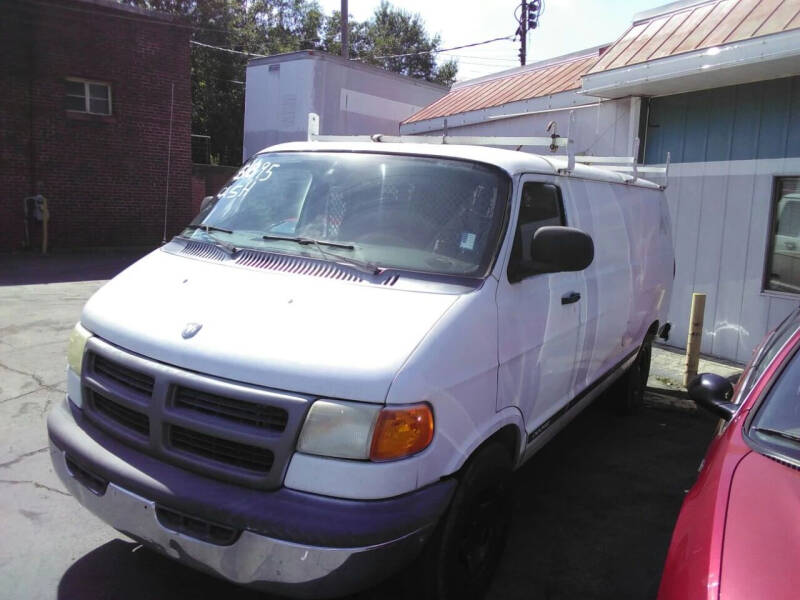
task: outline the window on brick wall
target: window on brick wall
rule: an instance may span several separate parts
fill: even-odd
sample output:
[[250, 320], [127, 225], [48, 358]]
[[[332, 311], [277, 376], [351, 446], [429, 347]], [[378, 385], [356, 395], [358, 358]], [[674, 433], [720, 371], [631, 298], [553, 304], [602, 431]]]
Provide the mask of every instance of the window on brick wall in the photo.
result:
[[800, 294], [800, 177], [778, 177], [775, 182], [775, 192], [772, 211], [772, 231], [765, 288], [771, 290]]
[[111, 89], [110, 85], [106, 83], [75, 78], [68, 78], [66, 81], [66, 110], [101, 115], [111, 115]]

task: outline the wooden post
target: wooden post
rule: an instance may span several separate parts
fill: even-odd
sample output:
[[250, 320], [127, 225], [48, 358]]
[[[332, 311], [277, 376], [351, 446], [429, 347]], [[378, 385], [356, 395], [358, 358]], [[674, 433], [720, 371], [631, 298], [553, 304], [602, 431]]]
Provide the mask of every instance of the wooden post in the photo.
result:
[[697, 375], [702, 336], [706, 294], [702, 293], [693, 293], [691, 307], [687, 342], [685, 370], [684, 387], [688, 387], [689, 384]]

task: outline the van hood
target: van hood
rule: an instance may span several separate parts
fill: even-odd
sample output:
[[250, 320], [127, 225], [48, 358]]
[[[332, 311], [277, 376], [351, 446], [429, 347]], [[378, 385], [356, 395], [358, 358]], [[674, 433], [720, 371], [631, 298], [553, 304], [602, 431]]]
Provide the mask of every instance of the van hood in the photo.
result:
[[[118, 275], [98, 291], [84, 307], [81, 322], [90, 331], [114, 345], [161, 362], [231, 380], [305, 394], [371, 402], [384, 402], [391, 382], [403, 363], [441, 316], [458, 300], [458, 294], [407, 290], [364, 283], [355, 283], [295, 274], [245, 268], [174, 255], [157, 249]], [[195, 335], [184, 339], [182, 332], [193, 324], [201, 326]]]

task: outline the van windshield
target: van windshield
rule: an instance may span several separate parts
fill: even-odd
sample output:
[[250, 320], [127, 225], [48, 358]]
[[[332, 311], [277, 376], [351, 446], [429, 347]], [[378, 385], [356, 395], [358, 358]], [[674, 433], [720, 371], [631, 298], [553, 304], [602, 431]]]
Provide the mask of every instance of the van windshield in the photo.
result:
[[[474, 277], [486, 276], [499, 245], [509, 194], [509, 177], [499, 169], [466, 161], [425, 157], [344, 152], [287, 152], [259, 154], [248, 161], [181, 235], [194, 239], [207, 239], [213, 230], [213, 238], [229, 245], [325, 259], [327, 251], [378, 267]], [[299, 243], [280, 238], [301, 238], [307, 243]]]

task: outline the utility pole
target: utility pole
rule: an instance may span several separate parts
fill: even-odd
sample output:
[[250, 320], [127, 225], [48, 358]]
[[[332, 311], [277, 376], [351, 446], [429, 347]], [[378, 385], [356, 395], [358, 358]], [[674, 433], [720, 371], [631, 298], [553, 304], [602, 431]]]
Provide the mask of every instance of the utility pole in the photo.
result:
[[521, 0], [521, 12], [516, 33], [520, 38], [520, 48], [519, 52], [520, 64], [526, 66], [527, 50], [527, 33], [531, 30], [535, 30], [538, 26], [544, 0]]
[[348, 4], [348, 0], [341, 0], [341, 54], [345, 59], [349, 59], [349, 45]]
[[526, 0], [521, 0], [521, 14], [519, 22], [519, 26], [517, 33], [520, 37], [520, 44], [519, 57], [521, 66], [526, 66], [526, 56], [527, 28], [528, 20], [527, 16], [528, 6]]

